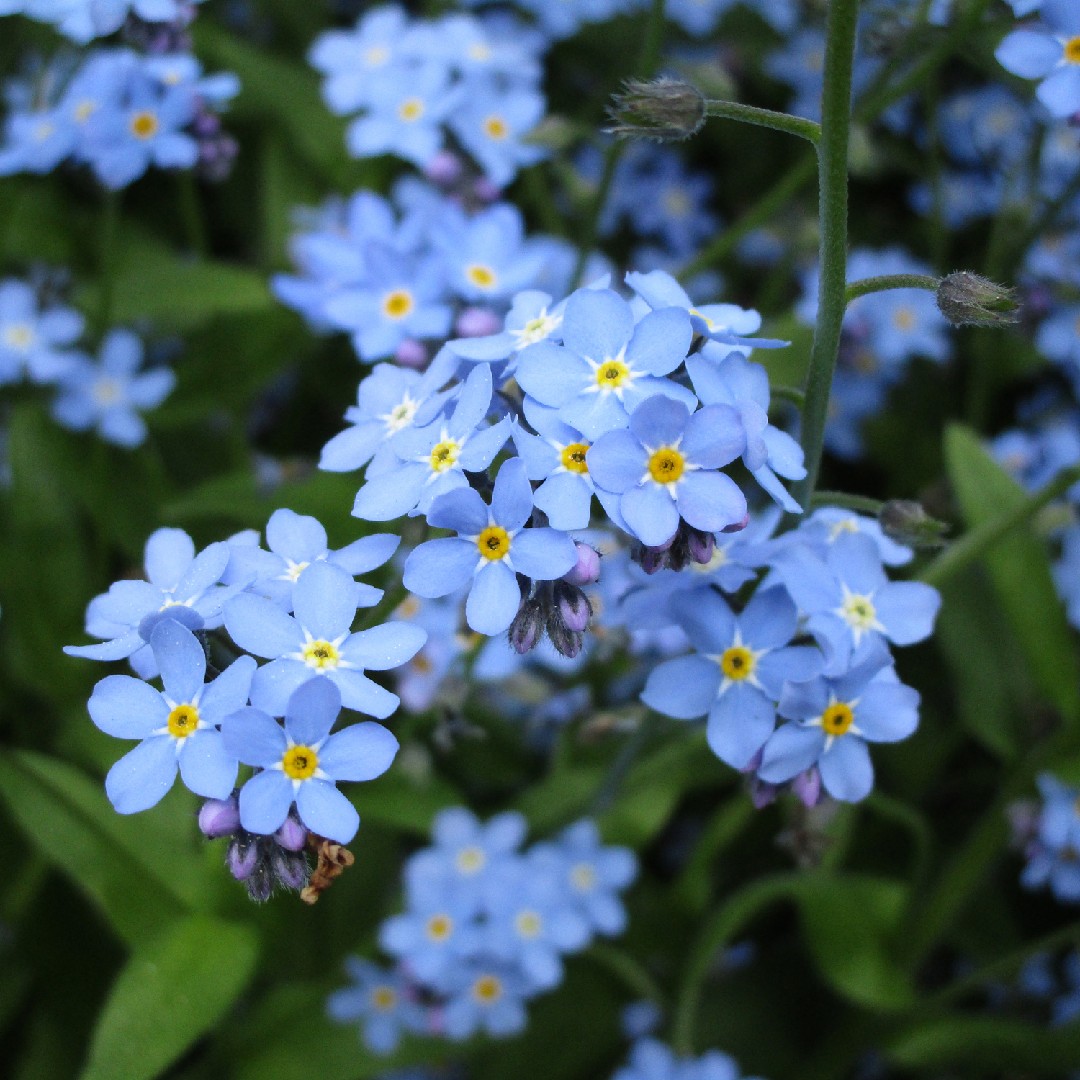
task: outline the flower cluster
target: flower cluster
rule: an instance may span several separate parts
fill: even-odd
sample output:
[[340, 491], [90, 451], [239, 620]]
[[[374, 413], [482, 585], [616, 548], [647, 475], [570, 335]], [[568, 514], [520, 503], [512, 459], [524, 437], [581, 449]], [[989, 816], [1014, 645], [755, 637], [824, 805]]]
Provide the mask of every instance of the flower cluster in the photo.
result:
[[[328, 550], [326, 533], [315, 519], [281, 509], [267, 524], [268, 550], [249, 532], [196, 552], [189, 536], [179, 529], [158, 529], [146, 543], [146, 581], [124, 579], [89, 604], [86, 631], [104, 642], [65, 649], [71, 655], [100, 660], [128, 659], [139, 676], [111, 675], [97, 683], [88, 705], [92, 720], [109, 735], [140, 741], [107, 774], [106, 791], [118, 813], [135, 813], [157, 804], [178, 776], [192, 792], [226, 805], [208, 809], [205, 830], [212, 837], [234, 834], [229, 863], [238, 878], [250, 877], [258, 863], [251, 838], [278, 834], [292, 817], [301, 839], [287, 850], [303, 848], [305, 832], [346, 844], [359, 827], [356, 812], [335, 786], [337, 781], [371, 780], [390, 767], [398, 741], [381, 725], [366, 721], [329, 733], [342, 706], [384, 720], [395, 711], [399, 699], [365, 673], [393, 668], [409, 660], [423, 644], [427, 633], [415, 625], [393, 621], [352, 632], [357, 610], [377, 604], [382, 591], [353, 579], [385, 563], [397, 545], [396, 537], [368, 536], [338, 550]], [[206, 683], [216, 649], [235, 659]], [[256, 770], [233, 797], [241, 763]], [[161, 691], [149, 684], [160, 677]]]
[[65, 161], [87, 165], [105, 187], [120, 190], [141, 177], [151, 166], [164, 169], [197, 169], [207, 178], [224, 179], [237, 152], [233, 141], [222, 133], [218, 113], [240, 89], [233, 74], [204, 75], [200, 63], [188, 51], [145, 55], [126, 48], [101, 48], [88, 52], [75, 66], [62, 57], [30, 79], [11, 81], [4, 90], [10, 106], [0, 147], [0, 175], [50, 172]]
[[1060, 902], [1080, 903], [1080, 790], [1062, 782], [1049, 773], [1042, 773], [1037, 781], [1042, 803], [1032, 814], [1022, 806], [1013, 817], [1018, 840], [1024, 848], [1028, 862], [1021, 876], [1021, 884], [1032, 889], [1047, 887]]
[[332, 995], [327, 1006], [333, 1020], [359, 1023], [364, 1041], [376, 1053], [390, 1053], [406, 1031], [462, 1040], [480, 1031], [500, 1038], [520, 1032], [526, 1024], [526, 1001], [562, 982], [564, 956], [583, 950], [596, 934], [611, 936], [622, 933], [627, 920], [619, 895], [636, 877], [636, 860], [627, 848], [602, 846], [595, 823], [585, 819], [565, 829], [554, 841], [538, 842], [522, 852], [526, 821], [519, 813], [505, 812], [482, 824], [464, 808], [443, 810], [435, 820], [432, 846], [413, 855], [405, 869], [405, 911], [386, 920], [379, 931], [380, 946], [398, 962], [389, 972], [366, 960], [350, 960], [348, 970], [355, 984]]
[[114, 329], [104, 337], [96, 360], [76, 347], [84, 331], [84, 320], [77, 311], [48, 297], [48, 282], [38, 287], [11, 277], [0, 282], [0, 386], [26, 379], [35, 384], [50, 386], [56, 390], [51, 407], [53, 417], [63, 426], [76, 431], [94, 430], [102, 440], [130, 449], [144, 442], [147, 429], [140, 413], [160, 406], [175, 384], [175, 374], [164, 367], [140, 373], [144, 355], [143, 343], [131, 330]]
[[433, 165], [451, 138], [455, 148], [465, 152], [491, 184], [500, 189], [512, 181], [520, 167], [533, 164], [544, 156], [542, 149], [526, 140], [544, 113], [545, 101], [539, 90], [540, 67], [535, 44], [511, 27], [457, 13], [439, 19], [413, 20], [397, 6], [378, 6], [363, 14], [352, 31], [332, 31], [319, 36], [310, 52], [310, 63], [324, 75], [323, 96], [330, 110], [339, 115], [361, 114], [350, 123], [346, 139], [349, 152], [358, 158], [393, 153], [423, 170]]
[[736, 1063], [730, 1056], [717, 1051], [710, 1051], [697, 1058], [680, 1057], [664, 1044], [653, 1038], [642, 1038], [632, 1046], [628, 1063], [613, 1074], [612, 1080], [740, 1080], [741, 1073]]
[[122, 27], [126, 19], [134, 19], [153, 24], [178, 22], [185, 25], [191, 19], [193, 6], [203, 0], [0, 0], [0, 15], [21, 14], [39, 21], [53, 24], [59, 31], [77, 43], [84, 44], [95, 38], [111, 34]]

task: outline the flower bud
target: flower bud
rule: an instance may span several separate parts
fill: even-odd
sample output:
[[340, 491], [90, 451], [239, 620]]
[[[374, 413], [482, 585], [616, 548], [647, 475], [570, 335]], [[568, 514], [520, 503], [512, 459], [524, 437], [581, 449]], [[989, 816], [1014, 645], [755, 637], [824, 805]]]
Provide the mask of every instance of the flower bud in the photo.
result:
[[747, 514], [739, 521], [731, 524], [725, 527], [721, 530], [724, 534], [736, 533], [741, 531], [747, 527], [749, 523], [749, 515]]
[[283, 824], [273, 836], [279, 846], [289, 851], [296, 852], [301, 851], [306, 845], [308, 834], [306, 829], [291, 812]]
[[948, 528], [947, 524], [929, 516], [921, 504], [915, 501], [905, 500], [889, 500], [883, 506], [878, 515], [879, 522], [885, 535], [900, 543], [919, 548], [930, 548], [942, 546], [944, 540], [944, 534]]
[[278, 848], [274, 853], [271, 859], [271, 866], [276, 882], [286, 889], [299, 890], [307, 883], [310, 875], [310, 869], [306, 859], [302, 854]]
[[463, 338], [488, 336], [499, 332], [502, 327], [502, 320], [489, 308], [477, 306], [472, 306], [464, 309], [458, 316], [455, 323], [455, 332], [458, 336]]
[[398, 346], [394, 355], [394, 361], [402, 367], [417, 369], [424, 367], [429, 359], [427, 348], [420, 342], [410, 338], [405, 338]]
[[1015, 290], [999, 285], [984, 277], [968, 271], [956, 271], [946, 276], [939, 282], [936, 294], [937, 305], [942, 314], [954, 325], [1004, 326], [1018, 321], [1018, 306]]
[[448, 150], [441, 150], [426, 165], [424, 172], [428, 180], [440, 187], [449, 187], [455, 184], [461, 177], [464, 171], [464, 167], [461, 157]]
[[554, 587], [554, 596], [558, 617], [565, 628], [575, 632], [581, 632], [587, 629], [592, 612], [591, 606], [585, 593], [578, 587], [559, 580]]
[[598, 552], [587, 544], [575, 541], [578, 560], [574, 567], [560, 579], [572, 585], [582, 586], [594, 583], [600, 579], [600, 557]]
[[820, 774], [816, 766], [812, 767], [798, 774], [791, 782], [792, 791], [807, 808], [814, 807], [819, 801], [821, 797], [821, 779]]
[[522, 603], [508, 630], [509, 643], [516, 652], [523, 655], [536, 646], [542, 636], [544, 620], [541, 601], [536, 598], [531, 598]]
[[693, 562], [703, 565], [709, 564], [714, 552], [715, 544], [715, 538], [714, 534], [689, 527], [687, 531], [686, 539], [688, 554]]
[[696, 134], [705, 123], [706, 101], [696, 88], [682, 80], [661, 77], [650, 81], [630, 79], [624, 82], [622, 92], [613, 96], [607, 113], [612, 125], [604, 129], [607, 133], [622, 137], [650, 138], [659, 141], [684, 140]]
[[245, 881], [253, 874], [259, 861], [260, 852], [257, 840], [246, 836], [236, 838], [229, 844], [226, 854], [226, 863], [230, 873], [237, 881]]
[[201, 832], [211, 840], [235, 833], [240, 827], [240, 818], [237, 798], [235, 794], [226, 800], [208, 799], [199, 810], [198, 825]]

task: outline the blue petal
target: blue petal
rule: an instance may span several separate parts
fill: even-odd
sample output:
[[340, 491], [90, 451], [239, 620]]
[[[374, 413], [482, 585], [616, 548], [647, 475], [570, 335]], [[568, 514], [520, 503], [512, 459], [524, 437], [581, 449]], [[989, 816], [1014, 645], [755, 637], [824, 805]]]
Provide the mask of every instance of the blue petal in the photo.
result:
[[597, 363], [617, 355], [630, 339], [635, 327], [630, 305], [611, 290], [583, 290], [572, 293], [566, 304], [562, 328], [563, 338], [568, 348]]
[[227, 753], [239, 761], [250, 765], [267, 768], [280, 763], [287, 747], [287, 741], [281, 726], [263, 711], [253, 707], [244, 707], [226, 717], [222, 722], [221, 731]]
[[174, 702], [189, 704], [203, 687], [206, 667], [206, 660], [203, 648], [190, 630], [173, 620], [165, 620], [157, 625], [150, 638], [150, 644], [159, 668], [165, 692]]
[[179, 767], [182, 781], [189, 790], [205, 798], [227, 799], [236, 783], [238, 767], [237, 759], [227, 752], [221, 733], [213, 730], [199, 730], [185, 739], [179, 758]]
[[864, 738], [876, 742], [894, 742], [909, 737], [918, 727], [919, 694], [913, 688], [898, 684], [876, 682], [868, 686], [861, 696], [855, 710], [856, 723]]
[[473, 576], [479, 557], [476, 545], [473, 541], [456, 538], [440, 538], [420, 544], [407, 558], [402, 579], [406, 589], [424, 598], [437, 598], [450, 594], [465, 585]]
[[409, 462], [402, 464], [388, 472], [368, 479], [358, 492], [354, 501], [352, 515], [371, 521], [387, 521], [403, 516], [415, 507], [423, 489], [425, 479], [431, 470], [425, 463]]
[[467, 536], [476, 536], [489, 524], [488, 508], [479, 493], [471, 488], [466, 487], [445, 493], [434, 500], [426, 516], [430, 525], [436, 528], [450, 529]]
[[141, 680], [122, 675], [113, 675], [100, 680], [95, 686], [88, 703], [88, 711], [95, 725], [107, 734], [118, 738], [143, 739], [165, 726], [170, 710], [159, 692]]
[[136, 813], [156, 805], [172, 786], [177, 770], [175, 743], [171, 737], [163, 735], [148, 738], [117, 761], [109, 771], [105, 783], [106, 793], [117, 812], [123, 814]]
[[1041, 78], [1053, 70], [1062, 54], [1062, 47], [1051, 35], [1022, 29], [1008, 34], [999, 45], [995, 53], [996, 60], [1008, 71], [1021, 77], [1030, 79]]
[[290, 658], [280, 658], [258, 669], [253, 676], [250, 694], [250, 699], [253, 706], [275, 717], [283, 716], [292, 693], [301, 685], [317, 673], [314, 669], [302, 661]]
[[571, 538], [564, 533], [550, 528], [526, 528], [514, 537], [511, 544], [510, 560], [516, 571], [536, 580], [554, 580], [569, 572], [577, 562], [577, 550]]
[[349, 630], [356, 614], [357, 606], [357, 585], [345, 571], [324, 561], [311, 564], [301, 575], [293, 590], [294, 609], [297, 622], [315, 638], [332, 641]]
[[243, 593], [232, 598], [225, 606], [223, 614], [226, 628], [235, 643], [243, 650], [268, 659], [273, 659], [299, 650], [303, 641], [302, 633], [295, 619], [286, 614], [269, 599], [251, 594]]
[[567, 348], [548, 342], [540, 342], [527, 348], [520, 354], [515, 377], [521, 388], [532, 398], [544, 405], [555, 407], [562, 407], [574, 399], [585, 385], [589, 375], [588, 367], [577, 354]]
[[693, 527], [706, 532], [717, 532], [731, 525], [739, 523], [746, 517], [747, 509], [745, 497], [733, 480], [724, 473], [709, 471], [696, 471], [685, 475], [676, 488], [676, 504], [680, 515]]
[[155, 531], [148, 539], [144, 551], [144, 564], [146, 575], [150, 582], [163, 588], [172, 588], [189, 568], [195, 556], [194, 544], [190, 536], [181, 529], [171, 528], [163, 528]]
[[877, 616], [890, 640], [899, 645], [908, 645], [921, 641], [930, 636], [941, 602], [941, 597], [937, 590], [925, 583], [910, 581], [890, 583], [879, 591], [874, 599]]
[[591, 513], [592, 487], [584, 476], [569, 472], [553, 474], [539, 486], [534, 494], [535, 506], [546, 514], [552, 527], [561, 530], [577, 530], [586, 528], [590, 525]]
[[302, 784], [296, 796], [297, 810], [302, 822], [315, 834], [343, 844], [352, 840], [359, 827], [359, 815], [347, 798], [330, 783], [318, 780], [310, 780]]
[[344, 659], [364, 669], [381, 671], [398, 667], [414, 657], [427, 641], [427, 631], [411, 622], [401, 621], [383, 623], [352, 635], [343, 645], [341, 651]]
[[650, 674], [641, 696], [642, 701], [657, 712], [679, 719], [688, 720], [706, 715], [715, 702], [721, 679], [719, 665], [703, 657], [694, 655], [661, 662]]
[[723, 404], [706, 406], [690, 416], [686, 426], [684, 440], [680, 448], [692, 463], [708, 468], [719, 468], [733, 461], [742, 453], [745, 442], [745, 434], [742, 423], [735, 409]]
[[679, 513], [671, 496], [666, 489], [654, 483], [650, 482], [623, 493], [620, 502], [621, 513], [635, 536], [648, 546], [659, 546], [672, 538], [678, 528]]
[[510, 458], [501, 466], [495, 480], [491, 503], [492, 517], [495, 523], [512, 532], [522, 528], [529, 519], [533, 509], [533, 500], [532, 489], [527, 478], [524, 462], [519, 458]]
[[749, 602], [739, 618], [739, 626], [744, 641], [756, 649], [775, 648], [786, 644], [794, 636], [797, 625], [797, 614], [794, 604], [785, 590], [776, 586], [765, 590], [759, 590]]
[[839, 801], [858, 802], [869, 793], [873, 785], [874, 773], [869, 751], [865, 743], [856, 736], [846, 735], [835, 739], [832, 745], [822, 756], [818, 764], [823, 784], [827, 792]]
[[675, 444], [683, 434], [690, 416], [690, 411], [684, 404], [662, 395], [657, 395], [644, 400], [632, 413], [629, 420], [629, 429], [636, 439], [646, 446], [654, 447]]
[[606, 432], [587, 450], [586, 461], [590, 476], [597, 485], [608, 491], [621, 494], [640, 482], [647, 471], [648, 457], [638, 438], [625, 428]]
[[250, 832], [262, 835], [273, 834], [284, 823], [293, 801], [293, 784], [280, 770], [269, 769], [255, 775], [242, 787], [239, 797], [239, 807], [242, 827]]
[[400, 703], [398, 696], [379, 685], [359, 671], [347, 669], [338, 669], [329, 676], [336, 684], [341, 692], [342, 702], [345, 708], [364, 713], [379, 719], [386, 719], [397, 709]]
[[794, 777], [814, 764], [820, 756], [824, 746], [824, 736], [820, 729], [802, 727], [796, 724], [784, 724], [765, 743], [762, 762], [757, 775], [767, 783], [781, 783]]
[[340, 689], [329, 679], [315, 675], [296, 688], [290, 696], [286, 707], [284, 720], [286, 735], [295, 743], [308, 746], [316, 745], [326, 738], [341, 708], [342, 703]]
[[776, 719], [775, 707], [761, 691], [744, 683], [736, 683], [723, 693], [710, 712], [706, 732], [708, 745], [721, 760], [736, 769], [745, 769], [773, 732]]
[[466, 621], [471, 629], [489, 636], [500, 633], [508, 629], [520, 606], [521, 594], [515, 575], [502, 561], [490, 563], [477, 573], [466, 603]]
[[637, 324], [626, 352], [626, 358], [637, 368], [655, 376], [665, 375], [677, 368], [686, 357], [693, 337], [691, 321], [687, 311], [681, 308], [670, 307], [649, 313]]
[[369, 781], [388, 771], [399, 748], [398, 739], [382, 725], [372, 722], [363, 722], [346, 728], [330, 737], [319, 754], [319, 765], [334, 781]]
[[211, 683], [207, 685], [199, 701], [200, 718], [211, 724], [219, 724], [224, 716], [247, 705], [252, 678], [257, 666], [255, 660], [249, 656], [240, 656]]

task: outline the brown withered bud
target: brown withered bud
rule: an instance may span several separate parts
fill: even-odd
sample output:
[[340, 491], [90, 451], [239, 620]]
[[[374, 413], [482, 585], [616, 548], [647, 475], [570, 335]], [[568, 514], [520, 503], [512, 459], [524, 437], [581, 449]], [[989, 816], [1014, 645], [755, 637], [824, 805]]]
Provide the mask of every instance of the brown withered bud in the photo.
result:
[[604, 131], [618, 137], [645, 138], [661, 141], [674, 141], [688, 139], [699, 131], [705, 122], [706, 106], [705, 99], [697, 89], [684, 81], [666, 77], [650, 80], [626, 79], [621, 93], [613, 95], [607, 112], [611, 123]]
[[355, 859], [352, 853], [344, 846], [322, 837], [309, 833], [308, 846], [316, 851], [318, 863], [306, 886], [300, 891], [300, 900], [312, 906], [340, 875], [343, 871], [354, 863]]

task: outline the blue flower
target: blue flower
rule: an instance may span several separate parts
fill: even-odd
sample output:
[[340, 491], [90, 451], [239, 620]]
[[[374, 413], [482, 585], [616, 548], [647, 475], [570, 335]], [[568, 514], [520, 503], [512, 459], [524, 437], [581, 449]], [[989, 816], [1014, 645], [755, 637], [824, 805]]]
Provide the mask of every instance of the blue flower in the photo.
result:
[[176, 376], [168, 369], [159, 369], [139, 374], [138, 370], [143, 360], [143, 344], [133, 332], [113, 329], [103, 341], [97, 362], [76, 353], [57, 379], [58, 394], [52, 405], [52, 415], [62, 425], [76, 431], [95, 430], [102, 439], [126, 448], [138, 447], [146, 438], [146, 425], [139, 413], [158, 407], [173, 388]]
[[357, 610], [359, 587], [345, 571], [325, 561], [312, 564], [299, 578], [293, 589], [294, 618], [268, 598], [247, 593], [236, 596], [225, 605], [224, 617], [227, 630], [241, 649], [272, 661], [259, 669], [253, 680], [251, 700], [255, 708], [280, 716], [295, 690], [316, 675], [335, 684], [345, 707], [384, 719], [398, 707], [399, 698], [364, 675], [364, 670], [388, 670], [407, 662], [426, 641], [426, 632], [418, 626], [401, 622], [384, 623], [353, 634], [349, 631]]
[[505, 319], [503, 331], [492, 335], [451, 340], [446, 347], [464, 360], [490, 362], [512, 359], [506, 369], [509, 374], [516, 366], [516, 354], [531, 345], [559, 336], [565, 301], [552, 307], [552, 296], [537, 290], [526, 290], [515, 295]]
[[379, 1054], [390, 1054], [396, 1049], [403, 1032], [424, 1033], [428, 1027], [427, 1011], [415, 999], [412, 985], [399, 973], [385, 971], [371, 962], [355, 957], [347, 957], [344, 964], [353, 984], [330, 995], [327, 1004], [327, 1014], [338, 1023], [360, 1022], [363, 1040], [367, 1047]]
[[521, 459], [511, 459], [502, 465], [496, 478], [489, 511], [478, 493], [466, 487], [442, 496], [433, 503], [427, 517], [432, 526], [456, 530], [459, 536], [428, 541], [415, 549], [407, 558], [402, 583], [418, 596], [432, 598], [446, 595], [472, 581], [466, 605], [466, 620], [472, 629], [489, 636], [508, 629], [523, 599], [517, 580], [518, 573], [534, 580], [557, 580], [578, 562], [573, 541], [565, 534], [549, 528], [525, 528], [533, 509], [533, 496]]
[[1038, 785], [1043, 802], [1039, 812], [1035, 836], [1028, 849], [1028, 863], [1021, 876], [1021, 882], [1027, 889], [1048, 885], [1057, 899], [1072, 903], [1080, 902], [1080, 818], [1077, 812], [1077, 802], [1080, 797], [1080, 790], [1063, 783], [1049, 773], [1043, 773], [1038, 778]]
[[629, 413], [648, 397], [661, 394], [681, 400], [691, 409], [695, 402], [692, 394], [662, 377], [677, 369], [686, 357], [693, 335], [688, 313], [676, 307], [650, 312], [636, 326], [631, 306], [611, 290], [577, 290], [567, 301], [562, 325], [563, 346], [544, 340], [524, 350], [518, 358], [517, 379], [523, 390], [542, 404], [560, 409], [559, 418], [591, 439], [627, 424]]
[[895, 742], [910, 736], [917, 727], [919, 694], [896, 681], [885, 646], [878, 646], [868, 658], [839, 678], [818, 677], [810, 681], [786, 684], [778, 706], [779, 714], [796, 722], [783, 725], [765, 743], [757, 776], [770, 784], [786, 782], [816, 765], [826, 791], [840, 801], [858, 801], [865, 797], [873, 786], [873, 768], [866, 742]]
[[643, 1038], [634, 1044], [631, 1051], [629, 1063], [614, 1074], [611, 1080], [740, 1080], [740, 1072], [733, 1059], [718, 1051], [710, 1051], [698, 1058], [678, 1057], [669, 1047], [652, 1038]]
[[203, 648], [189, 629], [170, 619], [158, 623], [149, 641], [160, 670], [164, 689], [161, 693], [141, 680], [123, 675], [109, 676], [97, 683], [87, 705], [92, 719], [101, 730], [116, 737], [141, 740], [139, 745], [114, 764], [106, 777], [106, 792], [116, 811], [127, 815], [156, 805], [174, 783], [178, 768], [183, 782], [194, 794], [222, 800], [230, 795], [237, 776], [237, 761], [226, 749], [218, 728], [224, 717], [246, 705], [255, 663], [251, 657], [240, 657], [209, 684], [204, 685], [206, 660]]
[[75, 310], [57, 305], [41, 309], [35, 290], [29, 285], [14, 279], [0, 280], [0, 385], [15, 381], [24, 374], [39, 383], [56, 381], [70, 371], [75, 361], [75, 354], [68, 349], [81, 335], [85, 321]]
[[745, 497], [732, 479], [717, 470], [735, 459], [745, 442], [737, 414], [726, 405], [710, 405], [692, 414], [683, 403], [658, 395], [639, 404], [629, 418], [629, 427], [601, 434], [586, 456], [591, 477], [599, 487], [620, 495], [619, 512], [628, 529], [647, 546], [661, 546], [676, 534], [680, 518], [693, 528], [712, 533], [743, 521], [747, 511]]
[[1041, 80], [1035, 95], [1054, 117], [1066, 118], [1080, 111], [1080, 9], [1070, 0], [1044, 0], [1040, 10], [1041, 21], [1030, 28], [1015, 30], [1004, 38], [995, 53], [996, 58], [1007, 71], [1024, 78]]
[[455, 136], [480, 166], [486, 177], [500, 189], [510, 183], [520, 167], [534, 164], [546, 157], [546, 151], [540, 146], [522, 140], [543, 117], [545, 105], [543, 95], [532, 89], [501, 90], [493, 80], [476, 76], [462, 84], [463, 104], [449, 115], [448, 123]]
[[653, 709], [679, 719], [693, 719], [708, 713], [707, 737], [710, 748], [722, 760], [738, 770], [749, 765], [775, 729], [776, 703], [780, 700], [785, 680], [803, 681], [819, 674], [823, 661], [816, 647], [786, 647], [798, 630], [796, 608], [783, 589], [772, 588], [756, 593], [740, 616], [735, 616], [722, 597], [711, 591], [696, 591], [672, 603], [673, 614], [696, 650], [695, 654], [663, 662], [651, 672], [641, 697]]
[[524, 1030], [527, 1018], [524, 1003], [529, 993], [525, 978], [511, 966], [490, 957], [473, 957], [446, 970], [433, 986], [447, 999], [443, 1008], [442, 1021], [447, 1037], [461, 1042], [480, 1030], [497, 1037], [506, 1037]]
[[283, 824], [294, 802], [301, 822], [314, 833], [345, 845], [355, 836], [360, 818], [348, 799], [336, 789], [337, 781], [370, 781], [388, 770], [398, 749], [398, 740], [382, 726], [368, 720], [329, 734], [341, 708], [341, 695], [336, 685], [326, 678], [313, 678], [296, 688], [285, 707], [284, 728], [259, 708], [246, 707], [224, 718], [222, 733], [227, 750], [241, 762], [261, 769], [242, 786], [239, 797], [241, 824], [247, 831], [262, 835], [272, 834]]

